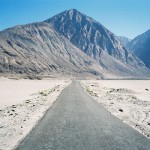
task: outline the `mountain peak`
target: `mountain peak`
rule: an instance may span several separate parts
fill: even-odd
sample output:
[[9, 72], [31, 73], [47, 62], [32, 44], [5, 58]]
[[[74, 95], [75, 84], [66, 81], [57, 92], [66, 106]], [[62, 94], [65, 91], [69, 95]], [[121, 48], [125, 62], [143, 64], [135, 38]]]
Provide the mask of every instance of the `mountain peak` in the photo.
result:
[[66, 10], [69, 12], [80, 12], [76, 9], [69, 9], [71, 10]]
[[[120, 62], [125, 64], [129, 64], [134, 67], [135, 67], [139, 64], [145, 65], [144, 64], [135, 58], [133, 57], [135, 56], [130, 55], [123, 45], [122, 45], [120, 41], [112, 32], [107, 29], [101, 24], [95, 20], [88, 16], [82, 13], [75, 9], [71, 9], [63, 12], [45, 21], [46, 22], [52, 24], [55, 30], [65, 37], [74, 45], [88, 55], [93, 58], [101, 65], [105, 68], [111, 68], [112, 70], [112, 66], [109, 63], [111, 58], [112, 62], [116, 61], [121, 61]], [[124, 67], [122, 66], [121, 66], [116, 62], [117, 65], [114, 66], [119, 66], [114, 68], [114, 70], [118, 70], [116, 69]], [[109, 57], [108, 61], [102, 60], [103, 58], [107, 58]], [[105, 56], [102, 55], [104, 54]]]
[[117, 37], [111, 32], [98, 22], [91, 18], [81, 13], [75, 9], [71, 9], [63, 12], [43, 22], [38, 23], [34, 23], [22, 26], [12, 28], [8, 30], [1, 32], [0, 37], [0, 52], [2, 53], [0, 56], [0, 72], [11, 71], [11, 72], [30, 73], [50, 72], [54, 73], [58, 72], [59, 73], [64, 72], [71, 74], [73, 73], [78, 74], [87, 74], [102, 75], [105, 71], [109, 74], [111, 73], [115, 75], [131, 76], [136, 75], [142, 76], [146, 74], [149, 75], [149, 73], [145, 66], [141, 61], [130, 54], [128, 52], [121, 44]]
[[[67, 12], [64, 14], [69, 15], [67, 14], [74, 16], [82, 17], [88, 19], [86, 20], [91, 20], [96, 21], [94, 19], [84, 14], [76, 9], [72, 9], [64, 11]], [[61, 14], [63, 14], [62, 12]]]
[[67, 16], [72, 19], [73, 17], [74, 15], [74, 17], [79, 16], [81, 15], [82, 17], [82, 13], [75, 9], [71, 9], [67, 11], [66, 12], [66, 16]]

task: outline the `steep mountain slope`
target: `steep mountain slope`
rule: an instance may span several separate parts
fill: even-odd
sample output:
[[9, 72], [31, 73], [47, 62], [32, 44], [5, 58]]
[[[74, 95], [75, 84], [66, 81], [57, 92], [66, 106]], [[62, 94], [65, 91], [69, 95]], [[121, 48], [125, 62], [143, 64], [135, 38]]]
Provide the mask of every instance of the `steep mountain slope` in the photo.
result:
[[91, 57], [95, 59], [104, 69], [114, 73], [125, 75], [136, 75], [140, 73], [145, 74], [146, 68], [143, 62], [139, 59], [135, 57], [128, 52], [125, 47], [123, 47], [120, 41], [113, 33], [108, 30], [102, 25], [93, 19], [81, 13], [74, 9], [70, 9], [72, 10], [65, 11], [45, 21], [45, 22], [53, 24], [53, 26], [57, 31], [68, 39], [73, 44]]
[[73, 45], [64, 37], [55, 31], [51, 25], [43, 22], [41, 23], [35, 23], [21, 26], [17, 26], [0, 32], [0, 72], [19, 73], [36, 73], [34, 74], [41, 73], [54, 73], [75, 74], [73, 75], [80, 74], [96, 74], [100, 76], [102, 72], [102, 68], [96, 64], [96, 62], [90, 58], [80, 50]]
[[91, 18], [84, 15], [76, 10], [72, 10], [66, 11], [51, 18], [43, 22], [13, 27], [6, 30], [0, 32], [0, 72], [5, 73], [5, 72], [12, 73], [27, 73], [38, 74], [36, 73], [45, 74], [54, 74], [58, 73], [62, 74], [83, 75], [91, 75], [105, 76], [109, 75], [142, 77], [150, 76], [150, 72], [145, 66], [143, 62], [139, 59], [130, 54], [122, 45], [119, 39], [112, 33], [100, 24]]
[[141, 59], [145, 64], [146, 66], [150, 68], [150, 30], [149, 30], [144, 33], [138, 36], [130, 42], [127, 46], [128, 49], [132, 51], [131, 52]]
[[120, 41], [123, 46], [126, 47], [127, 45], [127, 44], [132, 40], [124, 36], [117, 36], [117, 37]]

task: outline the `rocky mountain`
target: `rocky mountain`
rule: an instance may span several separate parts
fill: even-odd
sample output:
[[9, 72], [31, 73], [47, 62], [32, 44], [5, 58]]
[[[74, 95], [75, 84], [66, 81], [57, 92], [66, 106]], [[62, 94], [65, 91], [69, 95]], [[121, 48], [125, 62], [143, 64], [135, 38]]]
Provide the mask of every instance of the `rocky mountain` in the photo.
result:
[[101, 67], [97, 65], [95, 61], [90, 58], [80, 50], [73, 45], [64, 37], [55, 31], [51, 25], [47, 23], [41, 22], [43, 23], [35, 23], [26, 25], [18, 26], [0, 32], [0, 72], [19, 73], [29, 73], [33, 74], [42, 73], [50, 73], [50, 74], [54, 73], [75, 74], [73, 75], [80, 74], [93, 74], [100, 75], [102, 71]]
[[149, 30], [144, 33], [140, 35], [135, 38], [130, 42], [128, 43], [127, 48], [134, 54], [138, 57], [144, 62], [146, 66], [150, 68], [150, 30]]
[[144, 72], [146, 68], [143, 62], [128, 52], [126, 48], [125, 48], [117, 37], [111, 32], [98, 22], [74, 9], [72, 9], [63, 12], [45, 21], [47, 23], [51, 23], [56, 30], [58, 32], [67, 38], [74, 45], [92, 58], [94, 58], [104, 69], [114, 73], [121, 74], [135, 75], [136, 74]]
[[127, 44], [132, 40], [124, 36], [117, 36], [117, 37], [120, 41], [123, 46], [126, 47], [127, 45]]
[[55, 73], [74, 75], [78, 76], [85, 75], [95, 75], [100, 77], [109, 76], [114, 76], [143, 77], [150, 76], [150, 71], [146, 68], [144, 63], [133, 55], [129, 53], [125, 47], [121, 43], [119, 39], [111, 32], [102, 25], [96, 21], [89, 17], [81, 13], [76, 10], [72, 9], [61, 13], [43, 22], [35, 23], [13, 27], [0, 32], [0, 72], [4, 73], [37, 74], [57, 74]]

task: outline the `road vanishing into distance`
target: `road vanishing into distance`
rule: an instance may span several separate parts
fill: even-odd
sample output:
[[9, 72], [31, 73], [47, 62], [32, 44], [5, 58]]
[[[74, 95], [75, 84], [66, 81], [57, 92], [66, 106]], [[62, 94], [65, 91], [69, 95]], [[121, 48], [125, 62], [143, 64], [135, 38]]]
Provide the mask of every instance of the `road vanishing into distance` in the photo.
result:
[[150, 150], [150, 140], [129, 126], [124, 123], [116, 117], [112, 115], [105, 109], [88, 95], [83, 89], [78, 81], [73, 81], [61, 94], [51, 108], [47, 112], [43, 119], [39, 123], [15, 150]]

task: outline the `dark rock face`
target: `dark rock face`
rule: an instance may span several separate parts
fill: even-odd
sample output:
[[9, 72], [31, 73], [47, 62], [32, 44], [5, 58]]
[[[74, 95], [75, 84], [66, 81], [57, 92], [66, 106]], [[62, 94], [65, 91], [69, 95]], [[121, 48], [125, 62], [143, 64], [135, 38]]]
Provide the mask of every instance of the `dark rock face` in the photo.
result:
[[138, 36], [130, 42], [127, 46], [128, 49], [132, 51], [131, 52], [141, 59], [145, 64], [146, 66], [150, 68], [150, 30], [148, 30], [148, 31]]
[[[91, 18], [81, 13], [74, 9], [71, 10], [63, 12], [45, 21], [45, 22], [50, 23], [51, 23], [56, 30], [58, 32], [67, 38], [73, 44], [80, 49], [85, 53], [96, 60], [103, 68], [112, 72], [119, 72], [117, 73], [123, 72], [129, 74], [136, 71], [137, 73], [137, 68], [143, 70], [145, 67], [144, 63], [139, 59], [134, 56], [128, 52], [126, 48], [125, 48], [117, 37], [111, 32], [98, 22]], [[132, 67], [132, 71], [131, 70]]]

